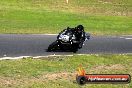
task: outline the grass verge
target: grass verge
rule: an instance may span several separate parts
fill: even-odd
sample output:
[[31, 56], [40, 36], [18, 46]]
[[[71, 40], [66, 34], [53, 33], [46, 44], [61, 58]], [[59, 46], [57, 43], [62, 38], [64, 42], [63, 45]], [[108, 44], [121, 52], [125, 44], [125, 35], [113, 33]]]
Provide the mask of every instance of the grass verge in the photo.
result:
[[7, 87], [14, 88], [18, 88], [16, 87], [23, 88], [30, 88], [28, 87], [35, 88], [78, 88], [82, 87], [83, 88], [88, 88], [86, 87], [93, 88], [131, 88], [132, 86], [132, 84], [90, 84], [82, 86], [80, 86], [76, 83], [75, 78], [76, 73], [77, 75], [77, 69], [80, 64], [82, 64], [87, 73], [92, 74], [128, 74], [132, 75], [132, 56], [130, 55], [85, 55], [81, 56], [75, 55], [71, 57], [52, 57], [36, 59], [29, 58], [18, 60], [4, 60], [0, 61], [0, 87], [5, 88], [9, 88]]
[[57, 33], [59, 32], [68, 26], [73, 27], [74, 27], [79, 24], [83, 24], [85, 28], [86, 31], [92, 33], [90, 34], [99, 35], [119, 35], [132, 34], [132, 20], [131, 16], [132, 16], [131, 0], [91, 0], [83, 0], [79, 1], [75, 0], [70, 0], [69, 4], [65, 4], [65, 0], [52, 1], [54, 0], [41, 0], [37, 1], [33, 0], [1, 0], [0, 7], [0, 33], [5, 33], [26, 34], [30, 34]]

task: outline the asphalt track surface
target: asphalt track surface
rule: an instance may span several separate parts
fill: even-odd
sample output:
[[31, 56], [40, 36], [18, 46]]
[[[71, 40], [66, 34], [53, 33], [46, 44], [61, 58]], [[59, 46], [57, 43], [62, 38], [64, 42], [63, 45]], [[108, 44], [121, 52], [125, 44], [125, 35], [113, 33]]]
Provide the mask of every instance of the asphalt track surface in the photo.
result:
[[56, 35], [46, 35], [28, 34], [30, 35], [22, 34], [0, 34], [0, 58], [7, 57], [12, 57], [29, 56], [39, 56], [56, 55], [63, 55], [80, 54], [125, 54], [132, 53], [132, 37], [131, 35], [125, 36], [92, 36], [90, 40], [86, 41], [85, 44], [82, 49], [78, 49], [80, 50], [76, 53], [68, 52], [46, 52], [46, 50], [49, 44], [56, 40]]

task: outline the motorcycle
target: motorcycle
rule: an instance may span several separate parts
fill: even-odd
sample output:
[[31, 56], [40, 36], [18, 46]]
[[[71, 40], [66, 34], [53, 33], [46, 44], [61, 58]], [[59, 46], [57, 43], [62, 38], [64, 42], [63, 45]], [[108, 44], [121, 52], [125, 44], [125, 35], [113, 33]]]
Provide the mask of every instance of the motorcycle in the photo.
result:
[[75, 53], [79, 50], [77, 49], [81, 49], [84, 44], [84, 43], [87, 39], [88, 41], [90, 38], [90, 34], [86, 33], [85, 34], [85, 41], [84, 40], [83, 42], [79, 41], [76, 41], [76, 37], [75, 36], [71, 31], [67, 31], [67, 32], [59, 34], [57, 37], [57, 40], [51, 44], [49, 46], [47, 50], [48, 52], [55, 51], [60, 51], [58, 50], [65, 51], [70, 51]]

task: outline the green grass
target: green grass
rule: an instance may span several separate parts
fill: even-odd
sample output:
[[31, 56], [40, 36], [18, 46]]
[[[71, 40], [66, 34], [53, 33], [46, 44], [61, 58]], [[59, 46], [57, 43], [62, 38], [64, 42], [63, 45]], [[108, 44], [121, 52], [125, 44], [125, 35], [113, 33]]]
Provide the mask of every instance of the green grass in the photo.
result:
[[37, 1], [33, 0], [1, 0], [0, 7], [0, 33], [4, 33], [29, 34], [34, 34], [53, 33], [57, 33], [59, 32], [68, 26], [73, 27], [74, 27], [79, 24], [83, 24], [85, 27], [86, 31], [96, 35], [115, 35], [132, 34], [132, 13], [132, 1], [130, 0], [108, 0], [107, 2], [103, 0], [102, 1], [96, 0], [79, 0], [81, 1], [75, 0], [70, 0], [69, 4], [65, 4], [65, 0], [56, 0], [58, 1], [51, 0], [41, 0]]
[[7, 87], [14, 88], [45, 88], [43, 87], [50, 88], [81, 88], [79, 87], [85, 88], [89, 87], [90, 88], [130, 88], [132, 87], [132, 83], [128, 84], [89, 84], [82, 86], [80, 86], [76, 83], [75, 78], [78, 66], [81, 64], [82, 64], [87, 73], [92, 74], [128, 74], [132, 75], [132, 67], [131, 69], [132, 63], [132, 56], [126, 55], [85, 55], [81, 56], [75, 55], [71, 57], [53, 57], [37, 59], [33, 59], [29, 58], [18, 60], [4, 60], [0, 61], [0, 87], [5, 88], [9, 88]]

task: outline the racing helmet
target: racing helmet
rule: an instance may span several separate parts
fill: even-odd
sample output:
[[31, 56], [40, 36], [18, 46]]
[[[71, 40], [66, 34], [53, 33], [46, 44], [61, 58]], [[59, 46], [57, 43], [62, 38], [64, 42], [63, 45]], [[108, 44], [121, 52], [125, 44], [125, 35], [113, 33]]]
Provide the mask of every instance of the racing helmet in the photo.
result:
[[84, 30], [84, 29], [83, 25], [79, 25], [76, 27], [76, 31], [79, 33], [83, 32]]

